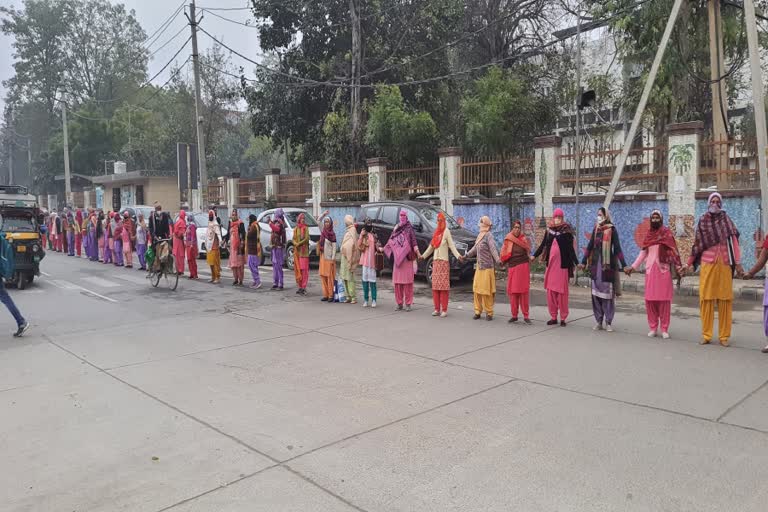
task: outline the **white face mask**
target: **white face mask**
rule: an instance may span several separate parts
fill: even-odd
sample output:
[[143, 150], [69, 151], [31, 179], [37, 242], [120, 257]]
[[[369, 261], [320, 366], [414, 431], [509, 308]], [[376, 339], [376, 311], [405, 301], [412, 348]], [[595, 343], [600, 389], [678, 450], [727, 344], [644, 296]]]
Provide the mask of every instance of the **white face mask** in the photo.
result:
[[555, 225], [559, 225], [562, 224], [563, 220], [563, 219], [559, 217], [555, 217], [557, 218], [554, 218], [554, 223]]
[[605, 220], [603, 216], [602, 215], [598, 215], [597, 218], [598, 223], [602, 223]]

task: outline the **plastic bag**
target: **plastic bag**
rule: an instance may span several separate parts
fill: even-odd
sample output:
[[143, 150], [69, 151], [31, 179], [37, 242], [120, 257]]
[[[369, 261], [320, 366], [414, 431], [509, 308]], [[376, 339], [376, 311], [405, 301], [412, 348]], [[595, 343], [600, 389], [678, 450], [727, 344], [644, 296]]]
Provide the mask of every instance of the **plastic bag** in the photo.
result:
[[344, 283], [342, 279], [337, 279], [335, 283], [334, 290], [334, 302], [346, 302], [346, 292]]

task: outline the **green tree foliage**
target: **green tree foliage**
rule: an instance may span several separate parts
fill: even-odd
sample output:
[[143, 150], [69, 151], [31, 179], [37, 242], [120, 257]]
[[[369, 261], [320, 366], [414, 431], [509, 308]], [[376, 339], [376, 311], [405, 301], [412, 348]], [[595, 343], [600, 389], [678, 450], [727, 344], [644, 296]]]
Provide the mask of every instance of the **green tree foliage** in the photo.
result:
[[540, 132], [552, 115], [547, 113], [549, 108], [546, 100], [530, 91], [524, 81], [513, 76], [511, 71], [506, 71], [499, 68], [492, 68], [487, 75], [477, 80], [474, 85], [474, 91], [462, 101], [463, 114], [466, 121], [466, 146], [473, 152], [488, 155], [499, 155], [506, 156], [530, 147], [533, 136]]
[[386, 156], [398, 162], [417, 163], [426, 160], [433, 159], [437, 148], [438, 132], [437, 126], [429, 113], [421, 111], [411, 111], [406, 108], [402, 95], [398, 87], [394, 86], [378, 86], [375, 98], [368, 108], [369, 119], [365, 138], [372, 156]]

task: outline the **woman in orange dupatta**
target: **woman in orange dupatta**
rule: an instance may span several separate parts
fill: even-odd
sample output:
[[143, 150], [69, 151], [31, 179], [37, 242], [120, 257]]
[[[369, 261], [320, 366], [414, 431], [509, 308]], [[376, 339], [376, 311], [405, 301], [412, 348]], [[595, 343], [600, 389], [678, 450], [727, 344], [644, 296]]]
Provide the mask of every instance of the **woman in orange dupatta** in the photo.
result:
[[172, 248], [178, 274], [183, 276], [185, 269], [186, 250], [185, 247], [185, 236], [187, 227], [186, 222], [186, 212], [182, 209], [179, 213], [179, 218], [176, 222], [173, 228], [173, 246]]
[[510, 301], [512, 318], [508, 322], [513, 323], [518, 322], [521, 308], [525, 324], [532, 324], [529, 315], [530, 273], [530, 256], [531, 246], [529, 241], [522, 233], [522, 225], [520, 221], [515, 221], [512, 230], [505, 238], [500, 257], [501, 261], [508, 266], [508, 272], [507, 291]]

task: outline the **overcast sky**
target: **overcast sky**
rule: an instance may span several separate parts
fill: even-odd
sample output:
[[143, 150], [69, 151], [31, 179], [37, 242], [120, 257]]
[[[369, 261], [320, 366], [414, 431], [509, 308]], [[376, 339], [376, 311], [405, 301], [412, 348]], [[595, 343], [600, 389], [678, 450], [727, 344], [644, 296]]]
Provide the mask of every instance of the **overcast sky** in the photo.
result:
[[[201, 25], [218, 39], [239, 52], [253, 58], [259, 54], [258, 30], [231, 23], [206, 12]], [[181, 0], [122, 0], [128, 10], [135, 10], [136, 16], [147, 34], [151, 35], [181, 4]], [[149, 78], [155, 75], [168, 61], [188, 37], [189, 32], [186, 31], [157, 53], [149, 63]], [[0, 34], [0, 80], [6, 80], [13, 76], [12, 38], [6, 37]], [[188, 22], [182, 12], [180, 13], [168, 28], [149, 48], [151, 52], [163, 45], [168, 39], [179, 31]], [[232, 8], [246, 7], [251, 3], [247, 0], [198, 0], [198, 9], [203, 7]], [[218, 15], [244, 23], [253, 19], [249, 10], [213, 11]], [[198, 39], [201, 52], [212, 45], [210, 38], [203, 33], [199, 33]], [[251, 70], [255, 67], [233, 54], [232, 63], [238, 67], [242, 66], [247, 70]], [[0, 0], [0, 5], [21, 8], [23, 0]], [[191, 43], [188, 50], [179, 55], [177, 63], [182, 64], [191, 53]], [[153, 82], [157, 85], [162, 85], [168, 78], [168, 70]], [[0, 110], [2, 107], [5, 88], [0, 89]]]

